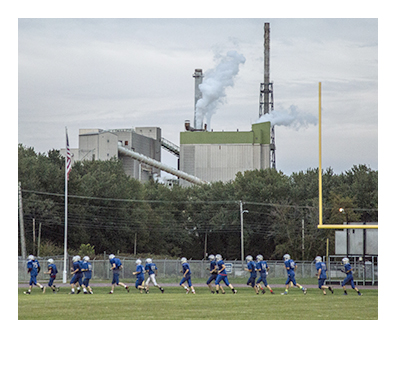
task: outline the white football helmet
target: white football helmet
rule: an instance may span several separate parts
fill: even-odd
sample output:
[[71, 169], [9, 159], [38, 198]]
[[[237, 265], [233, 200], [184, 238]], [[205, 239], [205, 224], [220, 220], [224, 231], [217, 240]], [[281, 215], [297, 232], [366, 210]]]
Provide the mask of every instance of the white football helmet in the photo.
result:
[[346, 257], [342, 259], [342, 263], [345, 265], [349, 263], [349, 259]]
[[218, 261], [222, 260], [222, 256], [219, 254], [218, 253], [215, 257], [216, 261]]
[[208, 256], [208, 259], [211, 261], [215, 259], [215, 256], [212, 254]]
[[263, 256], [261, 255], [257, 255], [256, 259], [259, 261], [262, 261], [263, 260]]
[[152, 263], [152, 259], [151, 258], [147, 258], [146, 261], [146, 263], [151, 264]]
[[140, 265], [142, 261], [139, 259], [138, 259], [135, 261], [136, 265]]
[[115, 259], [115, 255], [114, 254], [110, 254], [109, 256], [109, 260], [113, 259], [114, 257]]
[[291, 259], [289, 258], [291, 258], [289, 254], [285, 254], [283, 257], [284, 261], [287, 261]]
[[35, 259], [33, 255], [29, 255], [28, 258], [29, 261], [33, 261]]
[[254, 258], [250, 255], [246, 256], [246, 258], [247, 261], [252, 261], [253, 259]]
[[187, 261], [188, 260], [184, 257], [181, 258], [181, 263], [186, 263]]
[[316, 256], [315, 261], [317, 262], [321, 262], [322, 261], [322, 257], [318, 256]]
[[87, 262], [88, 261], [90, 260], [89, 256], [84, 256], [83, 260]]
[[77, 255], [73, 257], [72, 261], [75, 262], [80, 261], [80, 259], [81, 259], [79, 255]]
[[51, 258], [46, 261], [50, 264], [53, 264], [54, 262], [55, 261]]

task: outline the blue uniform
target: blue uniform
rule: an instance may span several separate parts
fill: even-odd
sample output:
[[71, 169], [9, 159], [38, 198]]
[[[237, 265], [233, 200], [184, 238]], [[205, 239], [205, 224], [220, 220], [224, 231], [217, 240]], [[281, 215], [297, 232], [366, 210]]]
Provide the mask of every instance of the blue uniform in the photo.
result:
[[[211, 275], [207, 281], [206, 284], [208, 285], [213, 281], [215, 281], [218, 275], [217, 273], [211, 273]], [[210, 263], [210, 271], [214, 271], [212, 270], [216, 269], [216, 261], [214, 260], [213, 259]]]
[[140, 287], [144, 280], [144, 270], [143, 265], [139, 264], [136, 268], [136, 272], [138, 272], [136, 279], [135, 286], [135, 288], [138, 288], [139, 285]]
[[249, 261], [247, 265], [247, 268], [250, 272], [250, 276], [247, 282], [247, 285], [249, 285], [253, 287], [255, 286], [255, 281], [257, 276], [256, 269], [256, 265], [254, 261]]
[[120, 259], [115, 257], [116, 258], [110, 259], [110, 263], [113, 268], [113, 264], [115, 264], [115, 268], [113, 270], [113, 277], [112, 284], [119, 284], [119, 276], [120, 268], [122, 264]]
[[256, 268], [257, 270], [260, 274], [260, 276], [258, 280], [257, 279], [257, 284], [259, 284], [261, 282], [263, 282], [266, 288], [267, 285], [268, 287], [266, 276], [267, 278], [267, 273], [268, 265], [266, 261], [259, 261], [258, 263], [257, 261]]
[[[353, 278], [352, 269], [351, 265], [348, 263], [344, 265], [345, 274], [347, 274], [347, 275], [343, 282], [341, 286], [344, 286], [349, 283], [351, 285], [352, 289], [355, 289], [355, 286]], [[346, 272], [350, 271], [349, 272], [349, 273]]]
[[[189, 287], [193, 286], [192, 285], [191, 278], [191, 272], [190, 267], [188, 263], [184, 263], [182, 264], [183, 272], [183, 277], [179, 284], [180, 285], [187, 281]], [[187, 271], [188, 269], [188, 273]]]
[[284, 264], [287, 269], [287, 274], [288, 276], [285, 285], [288, 285], [291, 281], [296, 287], [295, 272], [294, 273], [295, 266], [295, 262], [291, 259], [288, 260], [284, 262]]
[[73, 266], [73, 271], [76, 271], [71, 279], [70, 284], [75, 284], [77, 281], [80, 285], [81, 287], [82, 283], [83, 273], [81, 270], [82, 262], [80, 261], [75, 261], [77, 262], [73, 262], [72, 268]]
[[149, 276], [155, 274], [155, 272], [157, 269], [156, 264], [154, 263], [147, 263], [145, 266], [145, 271], [147, 271]]
[[50, 271], [50, 276], [48, 284], [49, 287], [53, 286], [54, 281], [56, 278], [56, 274], [58, 273], [56, 265], [52, 263], [48, 265], [48, 271]]
[[317, 262], [316, 262], [315, 266], [317, 271], [319, 271], [319, 269], [321, 269], [321, 273], [319, 277], [318, 278], [318, 285], [319, 289], [324, 285], [325, 281], [327, 278], [327, 273], [326, 264], [323, 262], [319, 262], [321, 261]]
[[29, 285], [37, 285], [37, 276], [40, 269], [40, 266], [38, 261], [36, 260], [29, 260], [27, 264], [27, 268], [29, 273], [30, 273], [30, 278]]
[[87, 287], [88, 285], [89, 287], [89, 282], [92, 277], [92, 265], [90, 262], [86, 261], [85, 260], [82, 264], [82, 268], [84, 271], [84, 276], [83, 285]]
[[[227, 285], [225, 286], [229, 286], [229, 283], [226, 271], [226, 269], [225, 269], [218, 273], [215, 283], [217, 285], [222, 281]], [[217, 262], [218, 269], [220, 270], [225, 265], [223, 260], [221, 260]]]

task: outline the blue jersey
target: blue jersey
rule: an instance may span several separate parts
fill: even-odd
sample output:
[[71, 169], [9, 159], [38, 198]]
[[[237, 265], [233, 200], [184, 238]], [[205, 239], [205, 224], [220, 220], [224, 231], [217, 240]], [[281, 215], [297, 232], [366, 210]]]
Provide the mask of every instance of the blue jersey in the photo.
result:
[[258, 270], [262, 277], [266, 277], [267, 273], [268, 265], [266, 261], [259, 261], [256, 265], [257, 270]]
[[155, 272], [157, 269], [156, 264], [154, 263], [147, 263], [145, 266], [145, 271], [147, 271], [149, 275], [155, 274]]
[[38, 274], [38, 273], [40, 266], [38, 261], [36, 260], [29, 260], [27, 264], [27, 269], [30, 270], [30, 274], [32, 277], [36, 277]]
[[144, 280], [144, 270], [143, 265], [139, 265], [141, 264], [137, 265], [136, 270], [137, 273], [138, 271], [137, 278], [139, 279], [143, 278]]
[[119, 273], [119, 270], [122, 264], [120, 259], [115, 257], [116, 258], [110, 259], [110, 263], [113, 268], [113, 264], [115, 264], [115, 268], [113, 270], [114, 273]]
[[[217, 262], [218, 270], [220, 271], [222, 269], [223, 265], [225, 266], [225, 264], [223, 260], [221, 260]], [[226, 269], [224, 266], [224, 270], [223, 270], [220, 272], [218, 274], [224, 277], [224, 276], [226, 277], [227, 276]]]
[[81, 265], [82, 267], [82, 262], [80, 261], [75, 261], [77, 262], [73, 262], [73, 271], [75, 271], [75, 273], [74, 274], [78, 276], [82, 276]]
[[294, 273], [295, 266], [295, 262], [291, 259], [286, 261], [285, 260], [284, 264], [286, 268], [290, 268], [288, 269], [287, 270], [288, 274], [290, 274]]
[[90, 279], [92, 278], [92, 264], [89, 262], [84, 261], [82, 264], [82, 268], [84, 271], [84, 277]]
[[[215, 260], [213, 260], [210, 262], [210, 266], [209, 270], [212, 272], [215, 268], [216, 270], [217, 265]], [[214, 274], [218, 274], [216, 273], [211, 273]]]
[[[183, 270], [183, 274], [184, 276], [184, 273], [186, 278], [190, 278], [191, 276], [191, 272], [190, 267], [188, 263], [183, 263], [182, 266]], [[189, 273], [185, 274], [187, 270], [189, 271], [187, 272]]]
[[251, 277], [253, 278], [257, 276], [256, 269], [256, 265], [254, 261], [249, 261], [247, 265], [247, 268], [250, 272]]
[[326, 268], [326, 264], [323, 262], [317, 262], [315, 265], [315, 266], [318, 272], [320, 268], [321, 269], [321, 273], [318, 279], [326, 279], [327, 277], [327, 272], [326, 274], [327, 269]]
[[[347, 274], [347, 276], [352, 276], [352, 268], [350, 264], [351, 263], [348, 263], [344, 265], [345, 274]], [[346, 272], [351, 271], [348, 273]]]
[[58, 272], [55, 264], [49, 264], [48, 267], [48, 271], [50, 271], [50, 277], [55, 277]]

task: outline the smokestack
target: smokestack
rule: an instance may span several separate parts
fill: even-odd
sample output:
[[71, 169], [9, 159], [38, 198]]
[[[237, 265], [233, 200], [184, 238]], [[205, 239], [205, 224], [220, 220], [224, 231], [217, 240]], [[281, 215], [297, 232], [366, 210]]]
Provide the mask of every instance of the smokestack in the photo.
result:
[[269, 113], [269, 94], [270, 90], [269, 86], [270, 80], [270, 24], [265, 22], [264, 27], [264, 107], [264, 111], [263, 115]]
[[199, 88], [199, 85], [202, 83], [203, 79], [203, 73], [202, 69], [195, 69], [193, 76], [195, 79], [195, 94], [194, 113], [194, 129], [201, 130], [202, 128], [202, 121], [200, 125], [196, 125], [196, 107], [198, 100], [202, 98], [202, 93]]

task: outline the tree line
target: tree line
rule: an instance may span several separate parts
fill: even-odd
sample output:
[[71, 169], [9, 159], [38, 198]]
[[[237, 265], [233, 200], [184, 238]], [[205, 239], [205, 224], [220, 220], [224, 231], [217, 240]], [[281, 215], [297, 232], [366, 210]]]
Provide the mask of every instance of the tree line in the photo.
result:
[[[125, 175], [121, 161], [114, 159], [107, 161], [89, 161], [77, 162], [73, 165], [68, 182], [68, 251], [78, 251], [81, 245], [91, 245], [97, 254], [119, 252], [123, 254], [156, 255], [202, 259], [207, 254], [221, 254], [227, 259], [240, 259], [241, 239], [240, 203], [242, 202], [244, 225], [243, 229], [245, 256], [261, 254], [267, 259], [281, 259], [284, 253], [290, 253], [294, 259], [312, 259], [317, 255], [325, 255], [327, 238], [330, 243], [330, 254], [334, 250], [335, 230], [318, 230], [318, 169], [309, 169], [288, 175], [272, 169], [247, 171], [236, 175], [235, 180], [225, 183], [217, 182], [200, 186], [181, 187], [176, 185], [172, 188], [155, 181], [142, 183]], [[64, 227], [64, 159], [56, 149], [44, 154], [36, 153], [33, 148], [18, 145], [18, 179], [21, 183], [26, 240], [28, 253], [33, 250], [33, 219], [36, 226], [41, 224], [41, 242], [44, 254], [55, 254], [63, 249]], [[330, 167], [323, 172], [323, 191], [324, 223], [342, 223], [346, 221], [378, 222], [378, 172], [364, 165], [359, 165], [337, 175]], [[339, 208], [344, 208], [346, 212], [340, 213]]]

